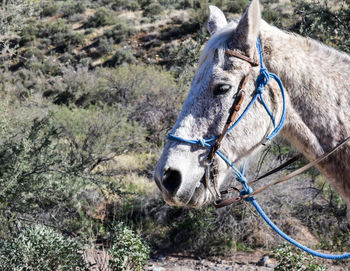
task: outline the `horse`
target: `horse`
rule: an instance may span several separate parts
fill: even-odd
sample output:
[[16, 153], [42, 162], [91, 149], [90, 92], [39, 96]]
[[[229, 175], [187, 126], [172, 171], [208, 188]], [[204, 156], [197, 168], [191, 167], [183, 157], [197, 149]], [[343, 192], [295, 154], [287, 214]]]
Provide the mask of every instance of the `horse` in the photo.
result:
[[[274, 127], [273, 115], [277, 121], [281, 121], [284, 103], [286, 110], [284, 124], [279, 135], [284, 138], [310, 161], [315, 159], [334, 147], [350, 134], [350, 78], [348, 73], [350, 69], [350, 56], [344, 53], [314, 40], [281, 30], [262, 20], [259, 0], [253, 0], [239, 21], [228, 22], [220, 8], [211, 5], [207, 28], [211, 36], [201, 54], [197, 71], [192, 81], [190, 91], [171, 133], [172, 137], [166, 143], [155, 169], [154, 178], [165, 200], [169, 205], [184, 206], [197, 208], [216, 199], [206, 180], [209, 149], [197, 144], [190, 144], [173, 138], [196, 139], [201, 143], [207, 138], [216, 137], [222, 133], [230, 113], [233, 101], [236, 99], [244, 80], [246, 98], [240, 107], [246, 108], [257, 93], [256, 80], [261, 69], [253, 63], [258, 61], [259, 55], [256, 43], [259, 38], [266, 68], [280, 77], [285, 87], [285, 95], [281, 94], [278, 84], [271, 80], [261, 95], [263, 98], [254, 103], [233, 130], [226, 134], [220, 145], [220, 152], [237, 165], [260, 150]], [[318, 169], [342, 197], [347, 205], [347, 216], [350, 223], [350, 145], [346, 144], [342, 149], [317, 165]], [[216, 185], [220, 189], [231, 170], [228, 164], [222, 159], [215, 159]], [[228, 51], [244, 57], [237, 57]]]

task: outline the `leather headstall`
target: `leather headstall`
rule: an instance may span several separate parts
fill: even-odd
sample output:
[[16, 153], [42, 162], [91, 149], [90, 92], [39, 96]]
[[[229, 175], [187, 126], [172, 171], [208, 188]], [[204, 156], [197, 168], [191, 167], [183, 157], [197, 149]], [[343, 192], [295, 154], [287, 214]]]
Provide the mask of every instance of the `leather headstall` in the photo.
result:
[[252, 67], [259, 66], [259, 63], [253, 59], [242, 54], [236, 51], [230, 50], [229, 49], [224, 52], [228, 55], [236, 57], [249, 63], [250, 65], [248, 73], [245, 75], [241, 82], [238, 93], [237, 94], [231, 107], [229, 116], [226, 122], [223, 130], [219, 137], [213, 146], [210, 151], [207, 159], [209, 164], [211, 164], [213, 160], [214, 156], [216, 152], [220, 147], [222, 141], [225, 135], [231, 124], [234, 120], [238, 111], [239, 111], [244, 99], [245, 95], [245, 88], [250, 74], [252, 69]]

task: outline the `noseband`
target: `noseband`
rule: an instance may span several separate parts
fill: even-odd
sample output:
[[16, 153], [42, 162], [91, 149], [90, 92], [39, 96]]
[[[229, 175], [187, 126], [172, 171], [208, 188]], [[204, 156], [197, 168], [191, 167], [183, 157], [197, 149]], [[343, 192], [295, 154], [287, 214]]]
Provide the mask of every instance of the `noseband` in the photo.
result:
[[[242, 80], [239, 90], [230, 109], [229, 115], [223, 130], [220, 135], [209, 139], [202, 139], [196, 140], [179, 137], [174, 134], [170, 133], [167, 138], [170, 140], [174, 140], [182, 142], [201, 146], [210, 149], [207, 159], [207, 165], [205, 173], [205, 179], [206, 185], [213, 197], [219, 199], [216, 201], [216, 207], [220, 207], [221, 198], [221, 194], [217, 187], [217, 181], [215, 177], [214, 169], [212, 167], [214, 160], [215, 154], [222, 158], [232, 169], [243, 188], [239, 193], [246, 196], [252, 193], [254, 191], [247, 185], [247, 181], [244, 175], [244, 170], [238, 170], [219, 149], [222, 141], [227, 133], [229, 133], [239, 122], [245, 115], [258, 98], [270, 117], [275, 128], [266, 140], [270, 140], [276, 136], [281, 130], [285, 120], [286, 111], [286, 107], [284, 89], [282, 82], [275, 74], [269, 73], [264, 65], [261, 45], [259, 37], [256, 44], [259, 55], [259, 62], [236, 51], [226, 49], [225, 54], [238, 58], [247, 62], [250, 64], [249, 70]], [[281, 91], [283, 103], [282, 113], [279, 124], [276, 127], [274, 117], [265, 102], [262, 96], [264, 88], [269, 82], [272, 77], [279, 85]], [[236, 121], [234, 121], [238, 111], [239, 111], [243, 102], [245, 95], [245, 88], [250, 74], [253, 67], [259, 66], [260, 61], [260, 73], [256, 80], [256, 87], [255, 94], [250, 102]]]

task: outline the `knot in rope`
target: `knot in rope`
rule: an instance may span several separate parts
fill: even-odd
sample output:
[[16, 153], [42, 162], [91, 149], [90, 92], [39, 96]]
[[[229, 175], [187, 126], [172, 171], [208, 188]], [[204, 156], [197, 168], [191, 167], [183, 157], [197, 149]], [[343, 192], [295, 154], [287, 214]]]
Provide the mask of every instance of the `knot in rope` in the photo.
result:
[[[243, 188], [240, 192], [241, 197], [242, 196], [251, 194], [252, 192], [253, 194], [253, 190], [250, 186], [244, 185], [243, 184]], [[252, 199], [252, 197], [249, 197], [244, 199], [246, 201], [248, 201]]]
[[259, 77], [258, 75], [257, 81], [258, 89], [261, 88], [263, 88], [269, 83], [270, 79], [270, 74], [267, 69], [267, 68], [263, 66], [262, 68], [261, 66]]
[[262, 86], [260, 86], [256, 89], [256, 93], [259, 95], [261, 95], [263, 93], [264, 87]]
[[200, 146], [205, 147], [206, 147], [205, 143], [207, 142], [202, 138], [201, 138], [197, 140], [199, 141], [198, 142]]

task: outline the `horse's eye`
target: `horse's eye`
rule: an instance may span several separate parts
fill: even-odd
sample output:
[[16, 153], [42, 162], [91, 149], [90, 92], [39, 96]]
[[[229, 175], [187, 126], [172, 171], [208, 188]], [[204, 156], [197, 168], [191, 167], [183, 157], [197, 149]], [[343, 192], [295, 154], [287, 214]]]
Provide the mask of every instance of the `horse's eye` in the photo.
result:
[[213, 93], [214, 96], [217, 96], [222, 95], [226, 93], [231, 90], [231, 85], [223, 84], [221, 85], [217, 85], [214, 90]]

